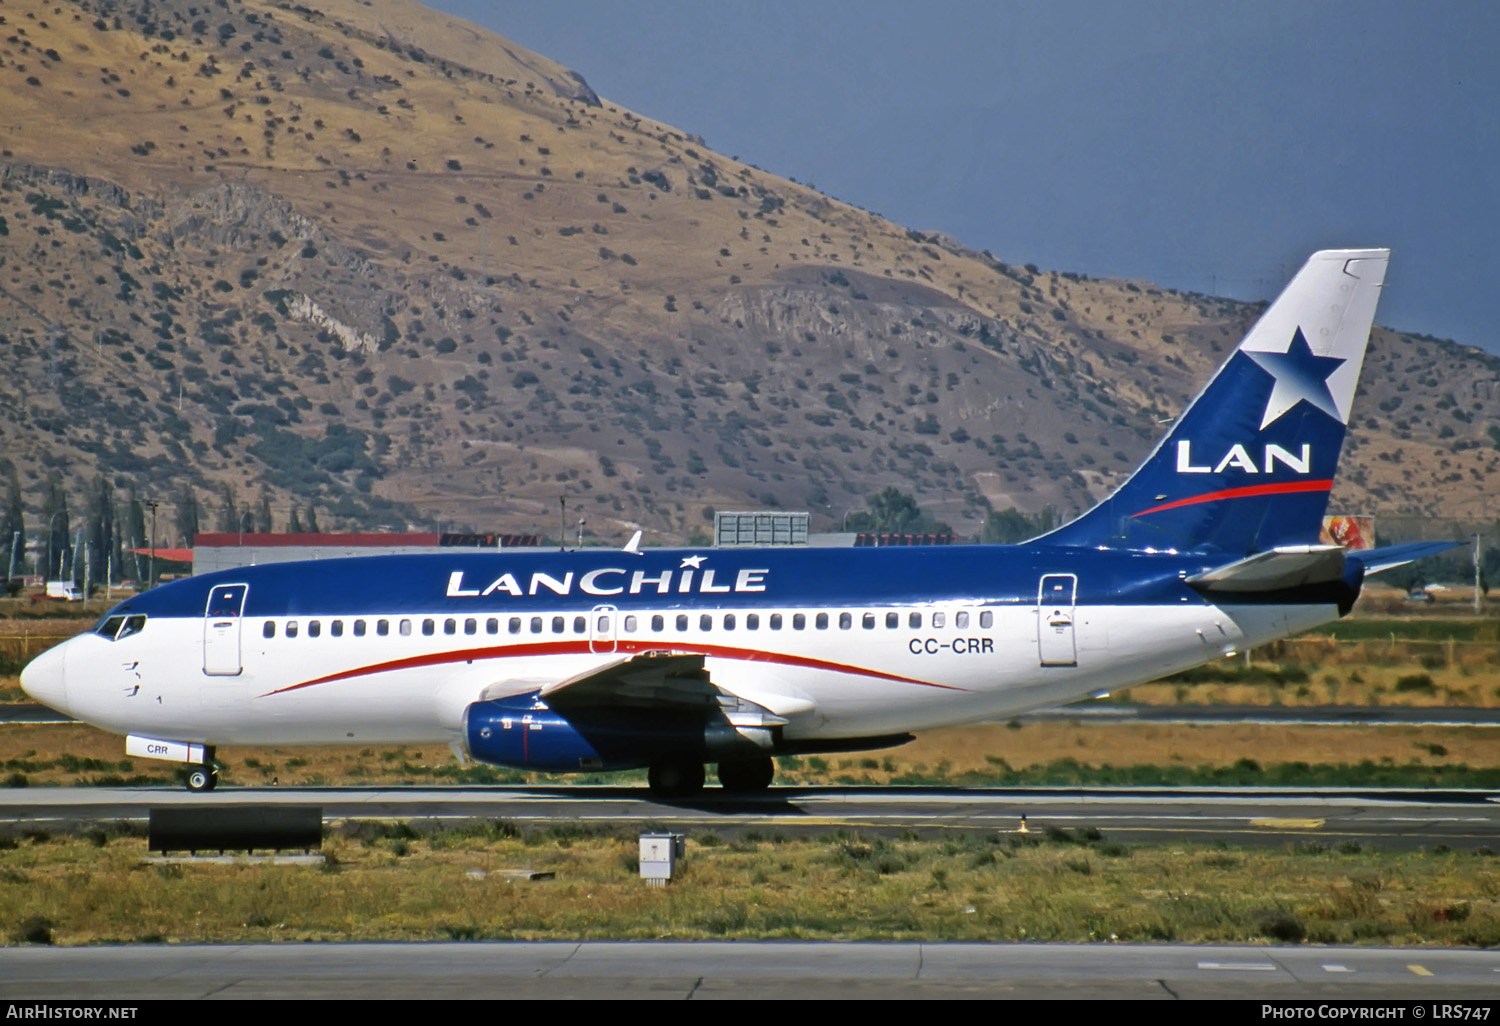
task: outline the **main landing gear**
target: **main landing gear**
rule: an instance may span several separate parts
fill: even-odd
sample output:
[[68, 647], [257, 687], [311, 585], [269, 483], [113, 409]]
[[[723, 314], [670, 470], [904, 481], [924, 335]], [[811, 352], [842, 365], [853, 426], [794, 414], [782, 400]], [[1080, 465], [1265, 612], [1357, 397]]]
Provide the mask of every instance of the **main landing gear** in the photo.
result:
[[705, 782], [705, 767], [700, 761], [679, 761], [652, 763], [648, 771], [648, 784], [652, 794], [664, 797], [684, 797], [696, 794], [702, 790]]
[[[659, 797], [676, 798], [692, 796], [702, 791], [705, 781], [705, 766], [694, 759], [653, 763], [648, 770], [648, 781], [651, 792]], [[771, 756], [752, 758], [718, 763], [718, 776], [724, 790], [731, 793], [746, 794], [764, 792], [770, 785], [776, 772]]]
[[738, 793], [756, 793], [766, 791], [774, 778], [775, 768], [771, 757], [767, 756], [759, 758], [722, 762], [718, 766], [718, 774], [722, 787], [728, 791]]

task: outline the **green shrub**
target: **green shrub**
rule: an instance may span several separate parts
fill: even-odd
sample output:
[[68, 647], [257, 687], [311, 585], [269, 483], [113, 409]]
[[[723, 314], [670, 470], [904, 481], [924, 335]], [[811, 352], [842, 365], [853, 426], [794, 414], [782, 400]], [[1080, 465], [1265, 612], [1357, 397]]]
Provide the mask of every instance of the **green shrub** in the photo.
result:
[[1435, 686], [1431, 676], [1425, 673], [1401, 676], [1396, 682], [1395, 689], [1398, 693], [1416, 692], [1430, 695], [1435, 693]]
[[1307, 936], [1306, 926], [1294, 915], [1282, 910], [1267, 910], [1257, 915], [1255, 925], [1257, 932], [1271, 939], [1289, 943], [1301, 943]]

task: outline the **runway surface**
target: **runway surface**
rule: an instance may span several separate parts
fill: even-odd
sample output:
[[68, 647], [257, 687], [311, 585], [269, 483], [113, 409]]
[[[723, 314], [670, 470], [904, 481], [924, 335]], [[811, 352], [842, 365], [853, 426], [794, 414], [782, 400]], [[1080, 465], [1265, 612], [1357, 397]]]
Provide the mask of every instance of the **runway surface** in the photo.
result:
[[840, 829], [893, 834], [911, 831], [926, 835], [951, 830], [1006, 831], [1029, 830], [1096, 828], [1108, 839], [1131, 842], [1272, 843], [1307, 841], [1331, 846], [1351, 842], [1393, 850], [1447, 845], [1458, 850], [1500, 845], [1500, 797], [1488, 792], [1456, 790], [1312, 790], [1253, 788], [1087, 788], [833, 787], [774, 788], [760, 797], [727, 796], [714, 787], [693, 800], [656, 800], [643, 787], [225, 788], [207, 795], [163, 788], [33, 788], [0, 790], [0, 823], [70, 823], [147, 819], [151, 807], [287, 804], [318, 806], [325, 820], [502, 818], [526, 827], [577, 821], [686, 831], [824, 833]]
[[1464, 950], [1228, 946], [750, 942], [486, 942], [482, 943], [150, 946], [0, 949], [0, 999], [299, 998], [592, 998], [596, 999], [825, 998], [1122, 998], [1155, 999], [1252, 998], [1259, 1000], [1395, 999], [1402, 1002], [1463, 1000], [1491, 1006], [1500, 990], [1500, 953]]

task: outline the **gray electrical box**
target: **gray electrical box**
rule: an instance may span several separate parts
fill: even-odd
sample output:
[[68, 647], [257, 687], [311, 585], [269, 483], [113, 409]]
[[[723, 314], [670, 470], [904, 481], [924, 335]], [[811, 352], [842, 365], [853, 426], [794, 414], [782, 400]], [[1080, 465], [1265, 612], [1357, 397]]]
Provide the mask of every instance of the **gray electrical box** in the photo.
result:
[[639, 840], [639, 865], [641, 878], [651, 886], [665, 886], [673, 877], [677, 861], [685, 856], [685, 834], [641, 834]]

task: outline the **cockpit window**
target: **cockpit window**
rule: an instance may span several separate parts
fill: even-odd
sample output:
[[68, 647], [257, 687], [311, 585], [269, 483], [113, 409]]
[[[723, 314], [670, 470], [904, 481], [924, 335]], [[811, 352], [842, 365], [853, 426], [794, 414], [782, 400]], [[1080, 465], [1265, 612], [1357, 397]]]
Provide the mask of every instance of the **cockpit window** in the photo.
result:
[[148, 619], [144, 614], [107, 616], [94, 633], [116, 641], [120, 640], [142, 631]]

